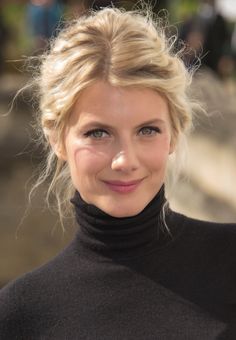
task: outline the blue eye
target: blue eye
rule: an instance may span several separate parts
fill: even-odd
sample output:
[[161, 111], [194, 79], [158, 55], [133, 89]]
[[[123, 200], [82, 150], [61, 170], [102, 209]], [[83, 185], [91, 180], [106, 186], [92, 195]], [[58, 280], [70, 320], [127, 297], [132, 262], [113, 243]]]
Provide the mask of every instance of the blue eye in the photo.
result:
[[140, 134], [144, 136], [149, 136], [157, 134], [155, 133], [159, 133], [161, 132], [159, 128], [158, 127], [146, 126], [142, 128], [141, 128], [139, 132]]
[[108, 136], [109, 135], [108, 132], [102, 129], [95, 129], [91, 130], [87, 132], [84, 134], [86, 137], [90, 137], [96, 139], [101, 139]]

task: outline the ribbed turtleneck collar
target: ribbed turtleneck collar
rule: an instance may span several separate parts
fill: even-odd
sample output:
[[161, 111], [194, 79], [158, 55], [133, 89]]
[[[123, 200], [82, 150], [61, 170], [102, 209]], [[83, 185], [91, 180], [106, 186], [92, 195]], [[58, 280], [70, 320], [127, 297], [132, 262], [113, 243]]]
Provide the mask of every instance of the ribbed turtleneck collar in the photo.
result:
[[161, 216], [162, 207], [165, 202], [164, 185], [153, 199], [145, 208], [142, 212], [132, 217], [118, 218], [110, 216], [95, 206], [87, 203], [83, 200], [78, 192], [76, 192], [74, 198], [70, 201], [75, 205], [76, 218], [79, 225], [78, 236], [79, 241], [83, 247], [85, 249], [94, 255], [100, 255], [115, 258], [123, 258], [139, 256], [153, 249], [162, 243], [164, 234]]

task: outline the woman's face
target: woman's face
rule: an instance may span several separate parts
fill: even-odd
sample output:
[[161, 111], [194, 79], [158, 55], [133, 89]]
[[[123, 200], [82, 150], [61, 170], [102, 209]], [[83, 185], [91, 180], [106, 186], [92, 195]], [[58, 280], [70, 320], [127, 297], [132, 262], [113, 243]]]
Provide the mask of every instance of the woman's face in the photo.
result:
[[171, 142], [171, 129], [167, 102], [158, 93], [150, 89], [127, 88], [113, 87], [108, 83], [100, 81], [88, 88], [82, 93], [71, 114], [65, 136], [65, 149], [57, 155], [68, 162], [73, 183], [76, 189], [80, 192], [81, 196], [86, 202], [94, 205], [113, 217], [126, 217], [135, 215], [141, 212], [157, 193], [163, 184], [169, 155], [172, 151]]

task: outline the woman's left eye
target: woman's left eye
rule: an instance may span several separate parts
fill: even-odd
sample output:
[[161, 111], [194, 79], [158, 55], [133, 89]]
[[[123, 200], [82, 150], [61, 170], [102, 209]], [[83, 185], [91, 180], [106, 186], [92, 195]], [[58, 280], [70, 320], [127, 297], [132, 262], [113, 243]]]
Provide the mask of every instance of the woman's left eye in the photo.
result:
[[152, 127], [146, 126], [148, 127], [144, 127], [140, 129], [139, 133], [142, 135], [148, 136], [153, 135], [157, 133], [160, 133], [161, 132], [159, 128], [157, 127]]

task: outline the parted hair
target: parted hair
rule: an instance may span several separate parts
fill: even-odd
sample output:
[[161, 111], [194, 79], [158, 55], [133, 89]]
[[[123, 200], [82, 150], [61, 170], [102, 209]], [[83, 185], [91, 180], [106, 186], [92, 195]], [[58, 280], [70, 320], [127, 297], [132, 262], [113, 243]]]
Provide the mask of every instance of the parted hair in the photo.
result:
[[47, 149], [47, 162], [37, 182], [36, 187], [50, 177], [50, 182], [47, 198], [53, 193], [56, 198], [57, 206], [61, 217], [70, 210], [70, 200], [74, 191], [67, 163], [57, 158], [50, 144], [50, 140], [53, 136], [55, 142], [63, 148], [63, 135], [71, 112], [82, 91], [98, 80], [104, 80], [115, 86], [149, 88], [157, 91], [167, 99], [172, 128], [172, 143], [177, 144], [191, 125], [194, 104], [188, 96], [188, 90], [191, 80], [191, 74], [186, 68], [182, 60], [180, 51], [176, 51], [175, 41], [177, 37], [167, 37], [165, 33], [167, 27], [162, 27], [161, 22], [150, 10], [140, 11], [127, 11], [115, 8], [105, 8], [99, 11], [92, 11], [76, 19], [65, 27], [51, 44], [49, 51], [43, 55], [38, 79], [39, 93], [39, 122], [44, 138], [44, 144]]

